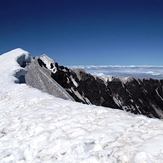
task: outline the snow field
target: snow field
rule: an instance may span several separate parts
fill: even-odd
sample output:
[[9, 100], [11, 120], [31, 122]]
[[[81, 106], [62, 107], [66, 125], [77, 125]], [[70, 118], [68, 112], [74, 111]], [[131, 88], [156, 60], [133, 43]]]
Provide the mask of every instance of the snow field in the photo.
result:
[[16, 84], [15, 81], [17, 80], [14, 76], [15, 72], [16, 72], [23, 68], [17, 63], [17, 59], [24, 56], [24, 59], [29, 59], [29, 53], [20, 49], [16, 49], [0, 56], [0, 140], [0, 162], [3, 163], [161, 163], [163, 159], [163, 122], [160, 120], [152, 119], [142, 116], [138, 116], [118, 110], [114, 110], [110, 108], [99, 107], [91, 105], [86, 105], [54, 97], [38, 90], [30, 87], [25, 84]]

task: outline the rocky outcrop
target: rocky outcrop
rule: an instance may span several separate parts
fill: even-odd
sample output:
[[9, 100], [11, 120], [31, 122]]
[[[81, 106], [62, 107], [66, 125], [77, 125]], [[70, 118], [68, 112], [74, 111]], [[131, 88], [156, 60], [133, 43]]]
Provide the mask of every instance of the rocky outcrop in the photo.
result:
[[105, 82], [101, 79], [85, 72], [81, 70], [78, 70], [74, 71], [66, 68], [62, 66], [58, 66], [57, 64], [57, 72], [51, 74], [52, 78], [59, 83], [62, 87], [66, 89], [66, 90], [76, 101], [81, 102], [88, 104], [91, 104], [116, 108], [118, 107], [116, 103], [114, 101], [111, 95], [111, 93], [107, 87]]
[[111, 90], [112, 96], [117, 105], [122, 109], [136, 114], [142, 114], [151, 117], [163, 118], [163, 80], [145, 79], [135, 79], [133, 78], [125, 82], [123, 82], [119, 79], [113, 79], [112, 81], [108, 82], [107, 83], [107, 87]]
[[25, 80], [26, 84], [38, 89], [39, 89], [52, 95], [56, 97], [59, 97], [67, 100], [71, 100], [74, 101], [74, 100], [65, 90], [65, 89], [60, 86], [52, 77], [51, 79], [51, 71], [48, 69], [47, 68], [45, 64], [41, 59], [37, 58], [33, 59], [35, 60], [30, 61], [32, 62], [27, 66], [27, 71], [25, 75]]
[[[131, 78], [123, 80], [119, 78], [112, 78], [111, 80], [107, 79], [105, 80], [99, 77], [97, 77], [85, 72], [84, 70], [76, 69], [70, 69], [66, 67], [58, 65], [58, 63], [53, 61], [46, 56], [42, 56], [35, 59], [34, 64], [37, 67], [28, 68], [28, 72], [26, 78], [26, 83], [35, 87], [50, 93], [54, 95], [62, 98], [74, 100], [80, 102], [87, 104], [91, 104], [119, 109], [127, 111], [132, 113], [145, 115], [149, 117], [163, 118], [163, 80], [145, 79], [139, 79]], [[48, 78], [41, 77], [43, 81], [42, 87], [37, 83], [33, 84], [36, 80], [40, 81], [40, 77], [34, 77], [40, 73], [40, 69], [43, 73], [47, 74]], [[60, 89], [56, 93], [56, 88], [58, 88], [58, 84]], [[32, 72], [33, 69], [37, 69], [37, 72]], [[30, 75], [31, 71], [33, 75]]]

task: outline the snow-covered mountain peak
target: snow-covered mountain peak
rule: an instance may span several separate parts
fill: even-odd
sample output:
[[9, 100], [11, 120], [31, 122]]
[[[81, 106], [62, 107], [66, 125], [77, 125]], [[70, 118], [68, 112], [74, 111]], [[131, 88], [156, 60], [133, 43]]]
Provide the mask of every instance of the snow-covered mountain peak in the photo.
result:
[[[16, 48], [16, 49], [9, 51], [0, 56], [2, 59], [2, 60], [8, 58], [8, 62], [5, 64], [9, 64], [9, 66], [13, 66], [13, 64], [18, 64], [22, 67], [25, 67], [26, 62], [30, 62], [31, 60], [31, 56], [29, 52], [24, 50], [20, 48]], [[16, 60], [18, 62], [15, 62], [15, 58]], [[6, 67], [7, 69], [7, 66]]]
[[144, 162], [152, 163], [154, 162], [161, 163], [163, 159], [163, 121], [142, 116], [138, 116], [127, 113], [123, 111], [91, 105], [86, 105], [54, 97], [24, 84], [16, 84], [13, 80], [15, 73], [22, 69], [21, 64], [18, 64], [18, 60], [22, 57], [22, 62], [28, 61], [29, 53], [18, 49], [0, 56], [0, 140], [0, 162], [3, 163], [55, 163], [140, 163]]
[[20, 48], [16, 48], [16, 49], [9, 51], [3, 54], [3, 56], [8, 55], [9, 55], [10, 59], [12, 56], [17, 57], [15, 56], [25, 55], [29, 55], [30, 53], [29, 52], [24, 50]]
[[1, 81], [0, 79], [1, 90], [6, 89], [6, 84], [8, 85], [8, 89], [13, 86], [12, 82], [17, 82], [18, 79], [17, 78], [20, 74], [25, 72], [24, 68], [28, 62], [29, 63], [31, 61], [31, 57], [30, 53], [22, 49], [18, 48], [13, 50], [12, 50], [5, 53], [1, 55], [0, 56], [0, 65]]

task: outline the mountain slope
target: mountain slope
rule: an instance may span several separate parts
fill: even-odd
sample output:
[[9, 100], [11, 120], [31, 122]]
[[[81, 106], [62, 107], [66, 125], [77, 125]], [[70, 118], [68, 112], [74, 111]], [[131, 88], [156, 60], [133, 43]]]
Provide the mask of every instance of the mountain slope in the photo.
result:
[[115, 163], [119, 162], [124, 163], [156, 162], [161, 163], [163, 159], [163, 122], [160, 120], [147, 118], [143, 116], [137, 116], [118, 110], [90, 105], [86, 105], [54, 97], [46, 93], [40, 91], [25, 84], [19, 84], [20, 76], [15, 77], [16, 73], [20, 74], [20, 71], [25, 73], [25, 66], [30, 60], [29, 53], [20, 49], [16, 49], [0, 56], [0, 130], [0, 162], [3, 163], [15, 162], [28, 163], [82, 163]]
[[51, 71], [47, 71], [49, 70], [43, 67], [39, 66], [39, 61], [38, 63], [36, 59], [33, 60], [32, 60], [30, 64], [29, 64], [27, 68], [27, 72], [25, 76], [25, 83], [35, 88], [37, 88], [43, 91], [55, 96], [55, 97], [59, 97], [63, 99], [66, 99], [74, 101], [74, 99], [67, 93], [65, 89], [60, 86], [56, 81], [51, 78]]
[[[35, 59], [38, 68], [48, 71], [50, 75], [49, 76], [53, 81], [58, 83], [61, 86], [68, 92], [70, 96], [74, 98], [75, 101], [81, 102], [87, 104], [92, 104], [100, 106], [104, 106], [127, 111], [136, 114], [141, 114], [145, 115], [149, 117], [163, 118], [163, 80], [153, 79], [122, 78], [114, 78], [116, 77], [108, 78], [101, 78], [90, 74], [80, 69], [70, 69], [66, 67], [58, 65], [58, 63], [53, 61], [53, 60], [44, 55]], [[31, 72], [33, 73], [34, 71], [29, 69], [27, 76]], [[35, 83], [36, 78], [32, 78]], [[27, 79], [27, 84], [31, 85]]]

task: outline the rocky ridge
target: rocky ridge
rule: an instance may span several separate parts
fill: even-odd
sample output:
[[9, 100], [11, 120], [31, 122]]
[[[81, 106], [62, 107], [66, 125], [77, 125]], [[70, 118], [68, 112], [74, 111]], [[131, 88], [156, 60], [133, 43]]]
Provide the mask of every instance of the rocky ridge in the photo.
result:
[[[42, 90], [51, 94], [55, 96], [70, 100], [73, 100], [87, 104], [90, 104], [124, 110], [136, 114], [141, 114], [145, 115], [149, 117], [163, 118], [163, 80], [151, 79], [139, 79], [131, 78], [123, 80], [119, 78], [105, 79], [92, 75], [88, 73], [81, 69], [71, 69], [60, 65], [45, 55], [43, 55], [34, 59], [27, 69], [26, 80], [27, 84]], [[44, 74], [44, 79], [37, 77], [39, 73], [32, 70], [36, 68], [42, 70], [46, 76], [46, 78]]]

